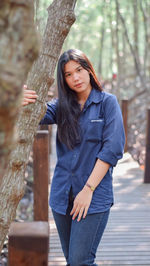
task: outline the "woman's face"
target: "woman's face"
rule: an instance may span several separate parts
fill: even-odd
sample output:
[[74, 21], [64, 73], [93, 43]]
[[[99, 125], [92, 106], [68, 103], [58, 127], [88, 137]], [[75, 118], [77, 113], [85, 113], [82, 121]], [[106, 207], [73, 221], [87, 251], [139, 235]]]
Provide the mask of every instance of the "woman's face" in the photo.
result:
[[70, 88], [78, 94], [85, 92], [90, 92], [92, 88], [90, 83], [90, 79], [89, 72], [85, 69], [78, 63], [75, 61], [72, 60], [65, 64], [64, 70], [65, 78], [66, 82]]

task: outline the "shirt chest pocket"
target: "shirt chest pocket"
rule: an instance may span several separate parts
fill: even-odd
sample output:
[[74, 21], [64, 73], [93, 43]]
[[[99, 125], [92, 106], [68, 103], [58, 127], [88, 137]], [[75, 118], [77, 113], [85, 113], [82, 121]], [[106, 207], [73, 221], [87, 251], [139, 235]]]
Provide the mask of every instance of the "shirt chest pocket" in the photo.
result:
[[104, 123], [104, 119], [102, 118], [98, 119], [89, 119], [87, 125], [86, 135], [86, 139], [87, 141], [98, 142], [102, 140], [103, 131]]

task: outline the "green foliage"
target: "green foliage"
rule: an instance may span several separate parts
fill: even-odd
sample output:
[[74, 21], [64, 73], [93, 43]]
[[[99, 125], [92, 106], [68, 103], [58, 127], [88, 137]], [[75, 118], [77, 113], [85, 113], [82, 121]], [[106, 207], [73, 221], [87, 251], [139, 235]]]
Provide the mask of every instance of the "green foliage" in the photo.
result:
[[47, 9], [49, 5], [54, 1], [52, 0], [35, 0], [35, 19], [37, 26], [38, 29], [41, 34], [42, 35], [43, 35], [46, 25], [48, 14]]
[[[100, 76], [106, 79], [112, 79], [112, 74], [118, 72], [117, 52], [117, 43], [118, 45], [120, 59], [123, 65], [123, 72], [125, 71], [126, 75], [133, 73], [134, 63], [133, 56], [125, 36], [124, 28], [119, 18], [117, 23], [116, 0], [101, 0], [97, 1], [93, 0], [77, 0], [75, 11], [76, 15], [76, 21], [73, 25], [69, 34], [64, 44], [63, 49], [64, 50], [75, 48], [82, 50], [89, 58], [92, 62], [98, 75], [100, 64], [100, 57], [102, 65]], [[120, 12], [124, 18], [130, 42], [134, 49], [137, 44], [141, 64], [144, 64], [145, 42], [145, 29], [144, 18], [141, 9], [141, 3], [148, 15], [150, 8], [150, 0], [129, 0], [124, 1], [118, 0], [120, 7]], [[37, 14], [37, 20], [39, 21], [40, 29], [42, 34], [46, 24], [47, 14], [46, 9], [52, 1], [45, 0], [41, 0]], [[134, 34], [134, 7], [133, 5], [134, 1], [137, 1], [138, 24], [138, 44], [135, 43]], [[116, 30], [118, 27], [118, 44], [116, 37]], [[103, 47], [102, 44], [102, 38], [104, 38]]]
[[[101, 75], [107, 79], [111, 77], [113, 72], [117, 71], [116, 52], [115, 47], [112, 46], [112, 37], [116, 40], [115, 32], [117, 23], [116, 18], [116, 0], [101, 0], [97, 1], [93, 0], [83, 0], [77, 2], [76, 10], [76, 14], [77, 18], [75, 23], [72, 27], [70, 32], [64, 44], [64, 50], [71, 48], [77, 48], [83, 50], [89, 57], [93, 63], [98, 73], [99, 56], [101, 49], [101, 45], [100, 40], [102, 36], [102, 28], [104, 25], [104, 44], [102, 52], [102, 71]], [[124, 1], [119, 1], [120, 7], [120, 11], [125, 19], [126, 24], [130, 40], [132, 45], [134, 45], [134, 37], [133, 39], [134, 32], [133, 17], [134, 13], [133, 6], [133, 0], [128, 0]], [[143, 58], [145, 49], [144, 36], [144, 25], [143, 16], [140, 9], [140, 1], [142, 0], [137, 0], [138, 10], [138, 15], [139, 41], [138, 46], [141, 59]], [[120, 20], [118, 21], [119, 37], [119, 44], [120, 56], [124, 57], [123, 56], [123, 40], [124, 30]], [[126, 40], [126, 54], [128, 55], [129, 61], [133, 68], [133, 60]], [[150, 1], [146, 0], [142, 1], [143, 7], [150, 6]], [[113, 58], [113, 64], [111, 67], [111, 61]]]
[[103, 22], [103, 17], [101, 13], [101, 11], [103, 3], [102, 1], [90, 1], [82, 0], [84, 1], [79, 1], [77, 2], [76, 13], [76, 21], [72, 27], [70, 32], [64, 44], [64, 50], [71, 48], [76, 48], [81, 50], [85, 52], [91, 60], [93, 62], [94, 66], [98, 66], [98, 61], [100, 45], [99, 46], [100, 40], [100, 31], [101, 25]]

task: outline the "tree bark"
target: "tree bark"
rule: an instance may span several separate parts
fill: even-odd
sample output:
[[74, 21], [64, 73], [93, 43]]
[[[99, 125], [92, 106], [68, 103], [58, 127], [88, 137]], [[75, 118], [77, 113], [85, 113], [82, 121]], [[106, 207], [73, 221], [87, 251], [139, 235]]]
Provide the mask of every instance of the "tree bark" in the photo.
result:
[[33, 17], [33, 5], [32, 1], [28, 0], [1, 0], [0, 5], [0, 183], [4, 172], [4, 171], [8, 162], [10, 153], [15, 143], [15, 125], [16, 121], [19, 111], [22, 91], [22, 87], [23, 83], [27, 76], [27, 74], [34, 60], [38, 56], [38, 51], [37, 38], [34, 26]]
[[48, 19], [46, 29], [44, 35], [39, 58], [37, 60], [28, 76], [27, 84], [30, 89], [35, 89], [39, 97], [35, 104], [32, 104], [24, 107], [20, 113], [17, 125], [19, 129], [19, 140], [17, 145], [11, 155], [11, 159], [0, 187], [1, 194], [0, 195], [0, 246], [2, 249], [3, 242], [8, 231], [9, 226], [15, 215], [17, 206], [24, 193], [24, 174], [29, 155], [33, 142], [33, 138], [35, 134], [40, 120], [44, 114], [45, 110], [45, 99], [49, 88], [53, 81], [54, 70], [64, 41], [69, 31], [71, 26], [75, 20], [75, 16], [73, 11], [75, 6], [76, 0], [54, 0], [48, 9]]

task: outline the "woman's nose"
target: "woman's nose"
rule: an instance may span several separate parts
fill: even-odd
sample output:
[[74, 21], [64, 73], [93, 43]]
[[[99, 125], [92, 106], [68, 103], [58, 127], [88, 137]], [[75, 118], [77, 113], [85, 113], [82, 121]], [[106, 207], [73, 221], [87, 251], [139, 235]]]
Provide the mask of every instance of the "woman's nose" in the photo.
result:
[[76, 81], [80, 78], [79, 77], [78, 73], [74, 73], [73, 77], [74, 81]]

